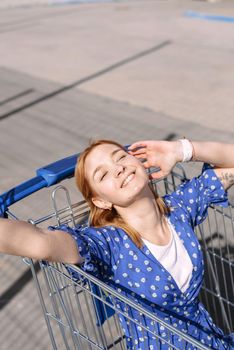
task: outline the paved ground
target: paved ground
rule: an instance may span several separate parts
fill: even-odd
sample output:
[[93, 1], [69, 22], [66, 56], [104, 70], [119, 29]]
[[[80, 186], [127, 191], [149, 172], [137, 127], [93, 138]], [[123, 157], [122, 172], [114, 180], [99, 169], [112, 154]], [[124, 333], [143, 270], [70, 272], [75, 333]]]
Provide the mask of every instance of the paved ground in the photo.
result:
[[[90, 138], [108, 137], [126, 143], [142, 138], [175, 138], [185, 135], [192, 139], [210, 139], [230, 142], [234, 141], [234, 121], [233, 112], [234, 102], [233, 23], [195, 19], [185, 16], [186, 11], [190, 10], [210, 14], [234, 16], [234, 4], [230, 1], [211, 3], [199, 1], [126, 1], [86, 4], [65, 4], [58, 6], [58, 1], [49, 6], [47, 1], [16, 1], [2, 1], [0, 9], [0, 146], [3, 151], [0, 156], [0, 193], [32, 176], [35, 169], [55, 160], [77, 152], [85, 146]], [[27, 282], [26, 267], [18, 258], [1, 257], [0, 291], [4, 297], [0, 318], [2, 326], [0, 336], [1, 349], [49, 349], [49, 342], [35, 293], [31, 284]], [[46, 214], [52, 206], [43, 193], [36, 199], [14, 206], [17, 213], [21, 218], [35, 217]], [[23, 276], [25, 281], [17, 280]]]
[[[208, 21], [190, 18], [185, 15], [186, 11], [192, 10], [204, 13], [234, 16], [234, 7], [232, 1], [220, 2], [212, 4], [200, 1], [149, 1], [124, 1], [102, 4], [97, 3], [84, 5], [42, 6], [18, 7], [2, 10], [1, 21], [1, 65], [41, 78], [60, 83], [64, 85], [80, 81], [109, 67], [107, 72], [82, 82], [82, 90], [151, 109], [155, 111], [161, 111], [175, 119], [195, 121], [203, 126], [216, 128], [221, 131], [226, 131], [233, 127], [233, 100], [232, 95], [234, 78], [232, 33], [234, 24], [216, 21]], [[143, 57], [136, 56], [153, 49]], [[120, 63], [119, 67], [113, 67], [115, 63]]]

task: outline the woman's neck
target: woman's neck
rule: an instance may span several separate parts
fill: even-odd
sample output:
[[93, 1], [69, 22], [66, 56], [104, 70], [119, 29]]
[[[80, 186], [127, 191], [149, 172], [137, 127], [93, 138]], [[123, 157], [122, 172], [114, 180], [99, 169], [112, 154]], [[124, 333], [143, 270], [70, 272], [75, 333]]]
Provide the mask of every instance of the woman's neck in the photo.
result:
[[164, 233], [164, 222], [162, 219], [162, 215], [159, 210], [158, 206], [155, 200], [155, 197], [150, 188], [149, 187], [141, 197], [135, 200], [131, 205], [126, 208], [117, 207], [116, 210], [126, 223], [136, 230], [141, 236], [147, 240], [157, 243], [157, 238], [163, 237]]

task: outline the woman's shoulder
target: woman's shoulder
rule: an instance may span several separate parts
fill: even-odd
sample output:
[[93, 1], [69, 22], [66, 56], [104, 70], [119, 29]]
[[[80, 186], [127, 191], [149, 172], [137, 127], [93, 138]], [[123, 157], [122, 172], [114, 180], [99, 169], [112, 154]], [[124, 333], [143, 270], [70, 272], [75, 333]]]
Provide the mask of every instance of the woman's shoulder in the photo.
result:
[[112, 239], [117, 240], [121, 233], [119, 228], [111, 225], [99, 227], [97, 227], [90, 225], [82, 225], [78, 224], [73, 227], [69, 227], [68, 225], [62, 225], [58, 228], [62, 230], [63, 230], [73, 235], [74, 236], [78, 236], [89, 237], [93, 239], [97, 239], [102, 240], [111, 241]]
[[190, 179], [185, 179], [178, 185], [174, 191], [169, 194], [167, 194], [163, 197], [166, 202], [170, 202], [174, 200], [178, 201], [178, 200], [182, 201], [187, 198], [192, 204], [195, 197], [200, 193], [207, 190], [213, 190], [221, 187], [220, 181], [214, 171], [213, 167], [208, 164], [204, 164], [201, 173], [197, 176], [195, 176]]
[[96, 227], [91, 225], [87, 225], [82, 227], [81, 226], [80, 230], [85, 233], [94, 233], [98, 235], [103, 235], [114, 234], [114, 232], [118, 233], [118, 228], [114, 226], [110, 225], [100, 226], [102, 227]]
[[58, 226], [50, 226], [49, 229], [54, 230], [72, 231], [76, 231], [84, 233], [91, 232], [101, 233], [105, 233], [111, 231], [116, 231], [116, 227], [112, 226], [107, 226], [97, 227], [90, 225], [86, 223], [85, 224], [81, 224], [77, 223], [79, 224], [75, 224], [75, 226], [71, 226], [68, 224], [62, 224]]

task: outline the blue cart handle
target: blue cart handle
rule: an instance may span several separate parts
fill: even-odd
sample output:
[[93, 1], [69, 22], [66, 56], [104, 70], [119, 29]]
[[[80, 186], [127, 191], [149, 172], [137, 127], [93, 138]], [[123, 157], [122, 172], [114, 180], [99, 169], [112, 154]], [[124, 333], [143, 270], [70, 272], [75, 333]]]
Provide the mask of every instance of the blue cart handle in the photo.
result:
[[[0, 217], [6, 212], [7, 208], [15, 203], [45, 187], [49, 187], [58, 183], [63, 180], [74, 176], [74, 172], [78, 157], [79, 157], [80, 153], [78, 153], [71, 156], [67, 157], [45, 166], [41, 168], [36, 171], [36, 177], [32, 178], [21, 184], [3, 193], [0, 197]], [[129, 145], [124, 146], [127, 151]]]
[[79, 154], [75, 154], [45, 166], [37, 170], [36, 173], [37, 176], [7, 191], [0, 196], [0, 214], [4, 214], [8, 207], [22, 199], [41, 189], [45, 187], [49, 187], [67, 178], [73, 177], [76, 164]]

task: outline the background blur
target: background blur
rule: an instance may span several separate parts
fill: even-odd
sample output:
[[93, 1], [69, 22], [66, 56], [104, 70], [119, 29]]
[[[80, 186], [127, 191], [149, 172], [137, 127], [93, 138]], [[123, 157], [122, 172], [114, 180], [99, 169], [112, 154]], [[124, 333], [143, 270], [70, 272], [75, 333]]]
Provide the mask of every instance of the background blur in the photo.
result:
[[[158, 0], [92, 1], [0, 0], [0, 193], [33, 176], [37, 168], [80, 151], [86, 146], [91, 138], [111, 138], [125, 144], [141, 139], [176, 139], [183, 136], [195, 140], [212, 140], [234, 142], [234, 39], [234, 1]], [[36, 349], [50, 349], [50, 343], [38, 301], [27, 266], [17, 257], [0, 256], [0, 275], [1, 313], [0, 350]], [[49, 212], [52, 203], [43, 191], [34, 201], [27, 199], [13, 208], [21, 219], [36, 218]], [[73, 198], [79, 198], [71, 180], [69, 184], [73, 190]]]

